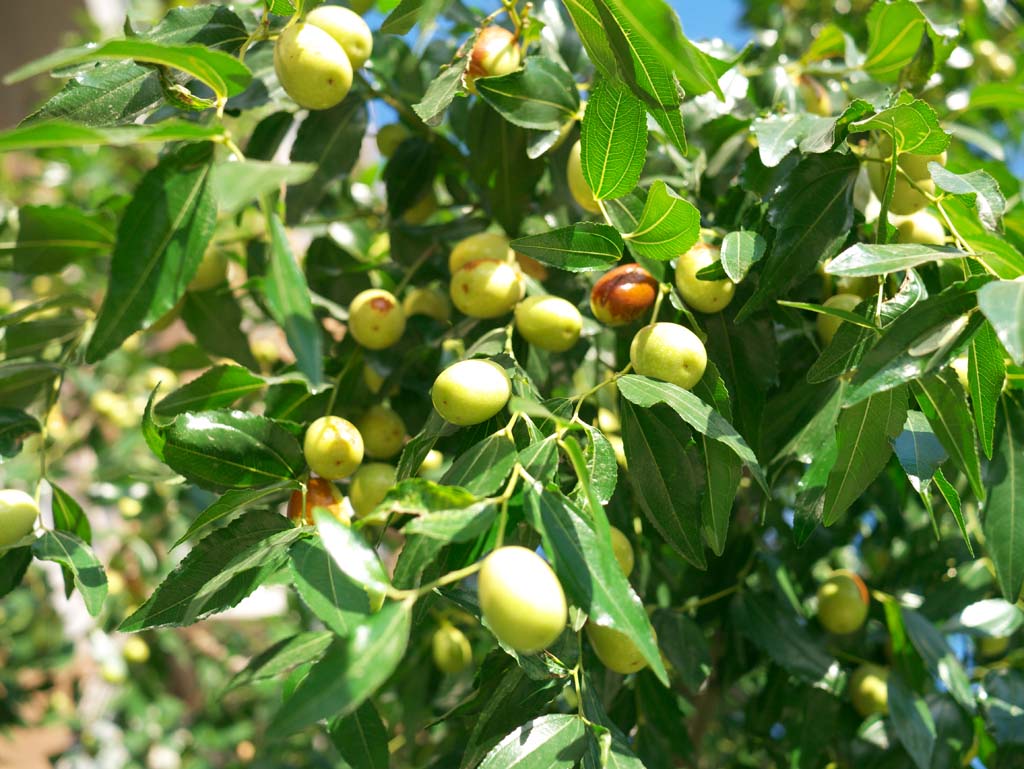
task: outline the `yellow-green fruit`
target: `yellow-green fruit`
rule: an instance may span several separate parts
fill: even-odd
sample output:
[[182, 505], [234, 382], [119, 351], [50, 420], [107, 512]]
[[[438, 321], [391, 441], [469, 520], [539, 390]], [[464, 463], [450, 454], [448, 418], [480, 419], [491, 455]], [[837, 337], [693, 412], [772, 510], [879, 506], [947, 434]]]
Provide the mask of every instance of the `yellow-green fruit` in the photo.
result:
[[508, 238], [501, 234], [492, 232], [481, 232], [467, 237], [459, 241], [453, 248], [449, 256], [449, 271], [453, 274], [459, 269], [470, 262], [481, 260], [510, 261], [514, 258], [514, 253], [510, 248]]
[[735, 291], [735, 284], [729, 279], [710, 281], [697, 279], [696, 272], [720, 261], [720, 248], [702, 243], [698, 243], [685, 254], [679, 257], [675, 270], [675, 283], [684, 301], [699, 312], [708, 313], [719, 312], [731, 302]]
[[587, 636], [593, 649], [604, 666], [610, 670], [624, 675], [636, 672], [646, 667], [648, 663], [638, 648], [625, 634], [611, 628], [596, 625], [592, 622], [588, 622], [585, 627]]
[[561, 585], [549, 565], [533, 551], [517, 546], [498, 548], [487, 557], [479, 574], [478, 597], [484, 620], [498, 639], [519, 653], [533, 653], [541, 651], [555, 641], [564, 629], [567, 619], [567, 604]]
[[328, 5], [320, 5], [306, 16], [306, 22], [320, 28], [329, 34], [341, 47], [349, 59], [353, 70], [362, 67], [372, 52], [373, 40], [371, 30], [360, 15], [349, 9], [340, 6]]
[[390, 157], [405, 140], [411, 136], [411, 132], [403, 123], [392, 123], [381, 127], [378, 131], [376, 137], [376, 144], [381, 155], [385, 157]]
[[521, 64], [522, 51], [516, 37], [512, 32], [494, 24], [481, 30], [470, 54], [470, 62], [464, 78], [467, 89], [476, 94], [475, 78], [505, 75], [517, 70]]
[[582, 315], [576, 307], [564, 299], [549, 295], [538, 295], [526, 298], [515, 306], [514, 314], [516, 327], [520, 334], [532, 345], [553, 352], [564, 352], [573, 347], [579, 339], [582, 327]]
[[376, 462], [362, 464], [353, 476], [349, 490], [349, 498], [353, 509], [358, 517], [363, 517], [371, 513], [384, 499], [388, 492], [396, 484], [396, 471], [394, 467], [388, 464]]
[[618, 435], [607, 435], [606, 437], [611, 445], [615, 454], [618, 464], [624, 469], [628, 468], [627, 460], [625, 455], [623, 439]]
[[33, 497], [22, 491], [14, 489], [0, 490], [0, 547], [5, 547], [22, 539], [32, 532], [35, 520], [39, 515], [39, 509]]
[[877, 279], [870, 277], [837, 276], [834, 281], [834, 293], [839, 294], [853, 294], [865, 298], [876, 294], [878, 284]]
[[406, 319], [405, 312], [395, 296], [389, 292], [381, 289], [367, 289], [356, 295], [349, 307], [348, 329], [358, 344], [368, 349], [379, 350], [394, 346], [401, 338], [406, 328]]
[[[866, 155], [869, 159], [867, 165], [869, 179], [874, 193], [880, 200], [884, 199], [885, 185], [891, 164], [892, 140], [890, 135], [882, 133]], [[897, 164], [923, 192], [934, 193], [934, 185], [927, 167], [929, 162], [937, 162], [944, 166], [948, 155], [944, 152], [938, 155], [899, 154]], [[927, 197], [913, 185], [904, 175], [897, 172], [894, 193], [888, 209], [894, 214], [907, 215], [925, 208], [929, 202]]]
[[906, 217], [901, 217], [894, 222], [897, 226], [899, 243], [913, 243], [931, 245], [944, 245], [946, 234], [942, 222], [930, 212], [921, 210]]
[[988, 659], [999, 657], [1005, 654], [1009, 647], [1010, 639], [1007, 637], [981, 637], [978, 642], [978, 650], [981, 656]]
[[398, 454], [402, 449], [406, 432], [406, 428], [403, 420], [396, 412], [389, 408], [379, 405], [374, 405], [369, 408], [357, 422], [356, 425], [363, 439], [366, 456], [377, 459], [388, 459]]
[[226, 280], [228, 264], [228, 254], [219, 250], [209, 250], [204, 255], [192, 279], [189, 283], [187, 289], [194, 292], [206, 291], [223, 284]]
[[138, 636], [130, 636], [125, 642], [122, 652], [124, 658], [127, 662], [139, 664], [144, 663], [150, 659], [150, 649], [145, 640]]
[[967, 355], [961, 355], [954, 359], [950, 364], [965, 391], [970, 392], [969, 371], [969, 360]]
[[689, 329], [675, 323], [659, 322], [644, 327], [634, 336], [630, 348], [630, 358], [634, 371], [638, 374], [669, 382], [688, 390], [701, 380], [707, 364], [706, 350], [700, 339]]
[[433, 214], [437, 208], [437, 199], [432, 189], [423, 194], [419, 199], [403, 212], [401, 216], [402, 220], [411, 225], [419, 225], [425, 223]]
[[504, 369], [493, 361], [482, 359], [472, 359], [458, 362], [448, 367], [438, 375], [430, 392], [434, 407], [446, 421], [462, 426], [477, 424], [491, 418], [504, 408], [511, 394], [511, 383]]
[[846, 570], [841, 570], [836, 572], [820, 586], [817, 592], [818, 618], [822, 626], [830, 633], [841, 635], [853, 633], [862, 627], [868, 615], [870, 597], [866, 586], [860, 576]]
[[592, 213], [599, 213], [601, 209], [595, 196], [587, 183], [583, 173], [581, 157], [581, 142], [577, 141], [570, 150], [567, 166], [567, 181], [572, 196], [578, 205], [585, 210]]
[[624, 574], [628, 577], [631, 573], [634, 567], [635, 559], [633, 547], [628, 539], [622, 531], [614, 526], [610, 528], [611, 534], [611, 541], [613, 550], [616, 560]]
[[443, 323], [448, 321], [450, 317], [450, 304], [448, 296], [440, 289], [433, 287], [426, 288], [413, 288], [404, 297], [402, 306], [406, 316], [423, 315]]
[[446, 673], [458, 673], [470, 665], [472, 661], [472, 649], [468, 639], [462, 631], [449, 624], [443, 624], [434, 634], [432, 638], [432, 652], [434, 661], [439, 670]]
[[989, 63], [993, 73], [998, 80], [1008, 80], [1013, 78], [1017, 72], [1016, 60], [1010, 54], [1003, 52], [999, 52], [990, 59]]
[[888, 714], [888, 697], [887, 686], [889, 673], [889, 669], [873, 664], [867, 663], [860, 666], [852, 675], [849, 682], [849, 688], [853, 705], [859, 714], [865, 718], [873, 714]]
[[[844, 321], [840, 318], [822, 313], [817, 315], [816, 321], [818, 336], [824, 346], [829, 345], [838, 329]], [[851, 311], [862, 301], [861, 297], [851, 294], [836, 294], [825, 301], [823, 306], [828, 308]]]
[[621, 422], [619, 417], [616, 413], [605, 407], [599, 407], [597, 413], [597, 425], [600, 430], [605, 433], [618, 433], [621, 429]]
[[312, 423], [306, 432], [304, 440], [304, 454], [309, 467], [318, 475], [329, 480], [338, 480], [349, 476], [357, 469], [363, 460], [364, 448], [362, 437], [355, 425], [345, 419], [333, 415], [319, 418]]
[[443, 465], [444, 459], [443, 453], [435, 449], [431, 449], [422, 462], [417, 473], [422, 476], [429, 476], [437, 473]]
[[298, 23], [282, 31], [274, 47], [274, 64], [278, 79], [287, 94], [301, 107], [314, 110], [328, 109], [340, 103], [352, 88], [353, 70], [349, 57], [335, 39], [327, 31], [308, 23]]
[[465, 315], [476, 318], [487, 319], [499, 317], [510, 312], [523, 296], [525, 287], [518, 269], [512, 263], [489, 260], [475, 260], [465, 264], [453, 274], [450, 285], [450, 296], [456, 308]]

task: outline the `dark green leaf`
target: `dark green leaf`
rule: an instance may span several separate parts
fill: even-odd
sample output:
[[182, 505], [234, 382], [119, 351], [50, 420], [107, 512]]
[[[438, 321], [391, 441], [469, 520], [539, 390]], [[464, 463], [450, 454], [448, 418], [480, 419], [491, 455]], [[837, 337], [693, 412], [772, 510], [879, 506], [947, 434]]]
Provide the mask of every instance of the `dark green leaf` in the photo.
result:
[[[716, 556], [724, 552], [733, 505], [742, 475], [742, 461], [727, 445], [701, 435], [706, 486], [701, 502], [702, 529], [706, 541]], [[714, 364], [709, 363], [702, 379], [694, 388], [694, 393], [728, 419], [732, 417], [729, 394]]]
[[919, 493], [926, 489], [939, 467], [948, 457], [943, 445], [936, 436], [924, 414], [918, 411], [909, 411], [902, 431], [892, 442], [898, 460]]
[[31, 547], [32, 553], [36, 559], [56, 562], [69, 571], [73, 577], [75, 586], [81, 594], [87, 609], [91, 615], [97, 616], [101, 610], [108, 591], [107, 579], [102, 565], [90, 547], [76, 536], [66, 531], [45, 531], [42, 536], [34, 540]]
[[617, 231], [608, 225], [583, 222], [539, 235], [522, 237], [510, 243], [512, 248], [545, 264], [572, 272], [583, 272], [607, 269], [622, 257], [623, 242]]
[[975, 698], [971, 690], [971, 684], [966, 672], [940, 632], [922, 615], [903, 606], [902, 610], [904, 626], [912, 643], [933, 676], [940, 680], [959, 704], [969, 711], [975, 710]]
[[260, 369], [251, 351], [247, 335], [241, 329], [243, 314], [241, 306], [230, 291], [218, 289], [199, 292], [190, 291], [186, 293], [181, 315], [188, 329], [205, 352], [231, 359], [253, 370]]
[[571, 769], [586, 750], [586, 729], [580, 716], [563, 714], [551, 714], [542, 716], [527, 722], [506, 736], [480, 763], [479, 769]]
[[19, 409], [0, 407], [0, 463], [5, 458], [13, 457], [20, 453], [24, 437], [41, 432], [39, 420]]
[[522, 127], [548, 131], [557, 130], [574, 118], [579, 109], [579, 94], [572, 74], [560, 64], [552, 60], [538, 56], [531, 56], [526, 59], [523, 68], [507, 75], [479, 79], [475, 84], [479, 95], [506, 119]]
[[663, 609], [655, 612], [653, 616], [653, 624], [657, 633], [659, 646], [686, 687], [692, 691], [699, 691], [712, 672], [712, 656], [707, 640], [700, 626], [694, 621], [680, 611]]
[[279, 678], [297, 666], [313, 662], [320, 658], [336, 637], [329, 631], [312, 631], [298, 634], [281, 640], [254, 657], [245, 668], [234, 676], [224, 689], [227, 691], [256, 682]]
[[1000, 400], [993, 457], [986, 470], [986, 500], [983, 519], [986, 548], [993, 562], [999, 586], [1006, 600], [1014, 602], [1020, 597], [1024, 579], [1024, 408], [1017, 399], [1006, 394]]
[[325, 548], [339, 569], [348, 577], [367, 589], [379, 594], [385, 592], [389, 586], [388, 576], [376, 552], [354, 531], [348, 526], [343, 524], [332, 515], [320, 508], [315, 508], [314, 518]]
[[298, 482], [291, 479], [263, 487], [252, 489], [238, 489], [228, 490], [215, 501], [204, 509], [202, 513], [194, 519], [186, 531], [172, 547], [177, 547], [189, 539], [193, 538], [198, 532], [230, 515], [253, 505], [261, 500], [274, 497], [284, 491], [298, 488]]
[[503, 434], [494, 434], [467, 449], [454, 461], [442, 479], [442, 483], [463, 487], [476, 496], [486, 496], [494, 493], [501, 489], [512, 470], [517, 458], [516, 446]]
[[290, 550], [290, 557], [292, 581], [299, 595], [314, 614], [330, 629], [339, 636], [347, 636], [357, 631], [367, 620], [370, 610], [369, 598], [366, 591], [347, 577], [336, 565], [319, 541], [302, 539], [294, 543]]
[[481, 502], [462, 509], [444, 510], [431, 513], [415, 519], [403, 528], [403, 534], [415, 534], [447, 542], [458, 542], [471, 540], [483, 533], [490, 527], [497, 515], [497, 508], [491, 503]]
[[1019, 745], [1024, 743], [1024, 690], [1024, 673], [1018, 670], [1000, 671], [995, 669], [986, 676], [984, 682], [985, 696], [982, 700], [988, 725], [1000, 744], [1008, 745], [1012, 744]]
[[896, 736], [919, 769], [931, 769], [931, 758], [937, 738], [934, 720], [924, 699], [912, 690], [897, 672], [893, 672], [888, 678], [888, 701], [890, 718]]
[[[69, 264], [85, 258], [98, 256], [110, 251], [114, 243], [114, 235], [105, 219], [70, 207], [22, 206], [18, 211], [18, 231], [17, 240], [13, 247], [14, 268], [17, 272], [30, 275], [57, 272]], [[2, 152], [2, 137], [0, 137], [0, 152]], [[0, 247], [0, 253], [8, 249]]]
[[938, 438], [958, 469], [968, 477], [973, 491], [980, 501], [984, 499], [984, 489], [982, 484], [980, 463], [974, 429], [965, 394], [952, 371], [948, 369], [915, 381], [912, 385], [912, 392]]
[[1017, 365], [1024, 365], [1024, 280], [1003, 280], [990, 283], [980, 288], [977, 296], [978, 306], [991, 323], [999, 340]]
[[223, 408], [248, 395], [259, 391], [267, 385], [264, 379], [251, 373], [248, 369], [231, 365], [219, 365], [207, 370], [199, 377], [179, 388], [156, 404], [154, 412], [162, 416], [172, 416], [189, 411], [202, 411]]
[[968, 380], [972, 411], [981, 445], [986, 457], [991, 459], [992, 455], [997, 406], [1005, 378], [1005, 365], [1001, 347], [993, 329], [990, 324], [983, 324], [970, 342], [968, 357]]
[[389, 769], [388, 733], [376, 709], [370, 701], [366, 701], [351, 714], [333, 721], [330, 725], [328, 733], [333, 743], [342, 757], [352, 769]]

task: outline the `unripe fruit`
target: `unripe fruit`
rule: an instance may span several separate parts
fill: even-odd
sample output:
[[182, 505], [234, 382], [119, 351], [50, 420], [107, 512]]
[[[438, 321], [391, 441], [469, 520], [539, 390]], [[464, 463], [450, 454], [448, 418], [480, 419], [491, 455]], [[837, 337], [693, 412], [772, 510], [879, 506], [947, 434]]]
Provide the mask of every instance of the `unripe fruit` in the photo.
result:
[[912, 243], [932, 245], [944, 245], [946, 234], [942, 222], [930, 212], [922, 210], [905, 217], [901, 217], [893, 223], [897, 225], [899, 243]]
[[337, 480], [351, 475], [361, 464], [364, 453], [364, 446], [361, 434], [350, 421], [332, 415], [319, 418], [312, 423], [306, 432], [304, 440], [304, 454], [309, 467], [321, 477], [331, 480]]
[[801, 96], [809, 113], [827, 117], [831, 115], [831, 100], [828, 92], [824, 85], [815, 78], [805, 75], [801, 75], [798, 80], [798, 89]]
[[468, 639], [462, 631], [455, 627], [446, 623], [436, 630], [432, 638], [432, 653], [435, 664], [442, 672], [453, 674], [462, 671], [472, 663], [472, 649]]
[[592, 622], [588, 622], [585, 627], [587, 636], [593, 649], [604, 666], [614, 672], [625, 675], [639, 671], [647, 666], [647, 661], [634, 643], [624, 634], [612, 628], [596, 625]]
[[597, 413], [597, 425], [600, 430], [605, 433], [618, 433], [621, 429], [621, 422], [619, 417], [616, 413], [605, 407], [599, 407]]
[[1003, 656], [1009, 647], [1010, 639], [1007, 637], [981, 637], [978, 642], [978, 650], [981, 657], [990, 659]]
[[348, 526], [351, 519], [351, 510], [344, 503], [344, 499], [340, 491], [333, 482], [322, 478], [312, 477], [308, 480], [304, 506], [302, 490], [293, 491], [287, 507], [287, 518], [298, 525], [311, 525], [315, 523], [313, 515], [314, 508], [321, 507], [326, 509], [338, 520]]
[[467, 263], [458, 269], [452, 276], [450, 287], [451, 298], [457, 309], [465, 315], [476, 318], [487, 319], [499, 317], [510, 312], [523, 296], [525, 288], [517, 268], [510, 263], [491, 260], [476, 260]]
[[130, 636], [125, 642], [122, 651], [122, 655], [127, 662], [138, 664], [144, 663], [150, 659], [150, 649], [145, 640], [138, 636]]
[[564, 629], [567, 619], [567, 605], [562, 587], [549, 565], [533, 551], [517, 546], [498, 548], [487, 557], [479, 574], [478, 597], [484, 620], [498, 639], [518, 652], [526, 654], [539, 652], [555, 641]]
[[351, 88], [353, 77], [353, 69], [349, 58], [339, 44], [329, 33], [314, 25], [300, 22], [282, 31], [274, 47], [274, 64], [278, 79], [287, 94], [301, 107], [314, 110], [329, 109], [343, 100]]
[[[829, 346], [839, 327], [844, 321], [837, 317], [825, 314], [818, 314], [816, 321], [818, 336], [824, 346]], [[854, 310], [861, 301], [861, 297], [851, 294], [836, 294], [828, 299], [823, 303], [824, 307], [849, 311]]]
[[969, 371], [969, 360], [967, 355], [961, 355], [951, 361], [950, 366], [954, 371], [961, 384], [965, 391], [970, 392]]
[[39, 515], [39, 509], [33, 497], [22, 491], [14, 489], [0, 490], [0, 547], [5, 547], [22, 539], [32, 532], [35, 520]]
[[340, 6], [328, 5], [321, 5], [306, 15], [306, 22], [318, 27], [328, 33], [341, 47], [349, 59], [353, 70], [363, 66], [372, 52], [373, 40], [371, 30], [360, 15], [349, 9]]
[[373, 405], [357, 420], [356, 425], [363, 439], [365, 455], [377, 459], [388, 459], [399, 453], [403, 447], [406, 430], [405, 424], [401, 417], [392, 409], [379, 405]]
[[490, 232], [482, 232], [466, 237], [455, 244], [449, 256], [449, 271], [453, 274], [462, 267], [471, 262], [481, 260], [510, 261], [513, 257], [513, 253], [509, 246], [508, 238], [498, 233]]
[[849, 683], [849, 689], [853, 705], [859, 714], [864, 718], [876, 713], [884, 715], [888, 713], [888, 697], [887, 686], [889, 673], [889, 669], [873, 664], [868, 663], [860, 666], [851, 677]]
[[437, 209], [437, 200], [433, 190], [431, 188], [401, 214], [401, 219], [405, 222], [412, 225], [419, 225], [425, 223]]
[[582, 169], [581, 152], [581, 142], [577, 141], [570, 150], [566, 169], [567, 180], [571, 195], [579, 206], [590, 213], [599, 213], [601, 208], [593, 192], [587, 183]]
[[630, 359], [635, 373], [671, 383], [688, 390], [701, 380], [707, 364], [707, 356], [703, 343], [692, 331], [678, 324], [659, 322], [643, 327], [633, 338], [630, 348]]
[[818, 588], [817, 594], [819, 623], [830, 633], [841, 635], [853, 633], [862, 627], [867, 618], [870, 598], [866, 585], [858, 575], [845, 569], [836, 572]]
[[384, 157], [390, 157], [405, 140], [411, 136], [411, 132], [403, 123], [393, 123], [382, 126], [378, 131], [376, 137], [376, 143], [380, 154]]
[[427, 288], [413, 288], [406, 295], [403, 300], [402, 306], [406, 316], [423, 315], [443, 323], [447, 322], [450, 317], [450, 304], [448, 296], [440, 289], [433, 287]]
[[386, 463], [375, 462], [364, 464], [357, 470], [352, 479], [349, 491], [349, 496], [352, 507], [358, 517], [364, 517], [372, 512], [383, 501], [389, 490], [393, 488], [396, 482], [396, 471], [394, 467]]
[[349, 307], [348, 329], [357, 342], [366, 349], [379, 350], [393, 346], [400, 340], [405, 330], [406, 322], [405, 313], [395, 296], [389, 292], [381, 289], [367, 289], [356, 295]]
[[522, 273], [538, 281], [542, 282], [549, 277], [549, 271], [544, 265], [535, 259], [519, 252], [514, 252], [515, 259]]
[[735, 286], [731, 280], [727, 279], [712, 281], [701, 280], [695, 275], [698, 271], [720, 261], [720, 248], [699, 242], [685, 254], [679, 257], [675, 270], [675, 283], [684, 301], [699, 312], [710, 313], [721, 311], [731, 302], [735, 291]]
[[[874, 192], [879, 199], [884, 199], [885, 183], [891, 166], [892, 140], [889, 135], [883, 133], [868, 151], [868, 175]], [[897, 164], [923, 191], [934, 193], [934, 185], [927, 167], [929, 162], [937, 162], [944, 166], [948, 155], [944, 152], [938, 155], [899, 154]], [[928, 206], [929, 200], [909, 182], [907, 178], [897, 172], [894, 192], [889, 208], [892, 213], [903, 215], [911, 214]]]
[[612, 548], [617, 562], [624, 574], [628, 577], [631, 573], [634, 567], [635, 559], [633, 547], [628, 539], [622, 531], [614, 526], [610, 528]]
[[646, 314], [652, 307], [659, 291], [659, 284], [647, 270], [636, 264], [625, 264], [617, 267], [604, 274], [595, 284], [591, 290], [590, 307], [595, 318], [606, 325], [615, 326], [627, 324]]
[[422, 462], [418, 470], [419, 476], [430, 476], [437, 473], [443, 465], [444, 459], [443, 453], [435, 449], [431, 449]]
[[511, 394], [511, 383], [504, 369], [493, 361], [482, 359], [472, 359], [458, 362], [448, 367], [438, 375], [430, 392], [434, 407], [446, 421], [462, 426], [477, 424], [491, 418], [504, 408]]
[[579, 338], [582, 327], [582, 317], [578, 309], [569, 302], [561, 298], [549, 295], [530, 296], [515, 306], [514, 314], [516, 327], [520, 334], [532, 345], [553, 352], [564, 352], [573, 347]]
[[475, 94], [475, 78], [504, 75], [516, 71], [521, 65], [521, 50], [515, 34], [495, 24], [482, 29], [471, 51], [469, 66], [465, 76], [466, 88]]
[[[229, 256], [223, 251], [212, 249], [205, 253], [192, 279], [186, 289], [193, 292], [199, 292], [209, 290], [222, 284], [226, 281]], [[162, 317], [158, 322], [163, 321]]]
[[622, 437], [618, 435], [607, 435], [606, 437], [611, 445], [615, 454], [617, 462], [623, 469], [628, 469], [627, 461], [624, 450], [624, 443]]

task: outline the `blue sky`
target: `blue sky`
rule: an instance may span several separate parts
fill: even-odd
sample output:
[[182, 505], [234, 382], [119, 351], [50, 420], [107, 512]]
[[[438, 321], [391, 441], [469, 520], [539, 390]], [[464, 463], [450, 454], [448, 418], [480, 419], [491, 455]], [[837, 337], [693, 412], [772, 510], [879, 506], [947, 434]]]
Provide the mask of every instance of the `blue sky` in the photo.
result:
[[740, 26], [741, 4], [738, 0], [669, 0], [669, 4], [675, 9], [681, 20], [684, 31], [688, 38], [696, 40], [719, 37], [738, 48], [742, 47], [749, 39], [749, 34]]

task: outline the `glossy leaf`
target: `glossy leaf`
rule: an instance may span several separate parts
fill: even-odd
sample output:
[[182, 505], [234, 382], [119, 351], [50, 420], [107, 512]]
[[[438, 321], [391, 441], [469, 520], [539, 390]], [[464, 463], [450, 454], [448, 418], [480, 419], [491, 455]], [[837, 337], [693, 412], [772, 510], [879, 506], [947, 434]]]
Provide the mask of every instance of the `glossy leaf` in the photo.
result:
[[999, 340], [1017, 365], [1024, 365], [1024, 281], [1013, 281], [1003, 280], [990, 283], [980, 288], [978, 292], [978, 306], [991, 323]]
[[688, 201], [680, 197], [660, 179], [654, 183], [649, 191], [640, 220], [633, 231], [624, 236], [630, 247], [643, 256], [661, 261], [672, 259], [685, 253], [696, 243], [700, 235], [700, 212]]
[[999, 597], [977, 601], [963, 608], [958, 614], [951, 618], [943, 629], [947, 632], [956, 632], [967, 631], [984, 637], [1001, 638], [1012, 636], [1024, 623], [1024, 610], [1012, 603]]
[[39, 421], [34, 417], [19, 409], [0, 407], [0, 463], [3, 459], [13, 457], [20, 453], [23, 441], [28, 436], [39, 433], [41, 429]]
[[515, 446], [504, 434], [495, 434], [468, 448], [454, 461], [442, 479], [445, 484], [463, 487], [476, 496], [485, 496], [493, 494], [501, 489], [511, 472], [517, 457]]
[[252, 506], [262, 501], [267, 502], [287, 490], [298, 489], [298, 481], [286, 480], [265, 487], [250, 489], [233, 489], [227, 491], [207, 507], [192, 521], [187, 530], [171, 548], [176, 548], [186, 541], [195, 537], [198, 532], [228, 516]]
[[964, 391], [955, 378], [955, 374], [948, 370], [915, 381], [912, 385], [912, 392], [940, 441], [958, 469], [966, 475], [976, 496], [983, 500], [985, 494], [981, 477], [981, 469], [974, 427]]
[[493, 749], [479, 765], [479, 769], [571, 769], [586, 749], [586, 728], [580, 716], [564, 714], [548, 714], [527, 722], [512, 732]]
[[1018, 670], [1001, 671], [993, 669], [984, 679], [985, 696], [983, 700], [987, 724], [1001, 744], [1021, 745], [1024, 733], [1024, 710], [1020, 707], [1024, 699], [1024, 673]]
[[992, 231], [997, 230], [1001, 225], [1006, 206], [1006, 201], [995, 178], [983, 170], [974, 171], [964, 174], [955, 174], [936, 162], [930, 162], [928, 168], [932, 179], [939, 189], [965, 198], [965, 202], [976, 210], [979, 219], [985, 228]]
[[523, 68], [504, 76], [481, 78], [475, 84], [480, 96], [510, 122], [525, 128], [550, 131], [559, 129], [574, 118], [579, 109], [579, 95], [572, 74], [557, 62], [538, 56], [531, 56], [525, 60]]
[[623, 241], [617, 231], [607, 225], [583, 222], [542, 234], [523, 237], [511, 242], [512, 248], [545, 264], [572, 272], [582, 272], [604, 270], [613, 265], [622, 257]]
[[941, 633], [922, 615], [903, 606], [903, 622], [912, 643], [931, 673], [944, 684], [952, 696], [961, 706], [970, 711], [975, 710], [975, 698], [968, 675]]
[[922, 494], [934, 476], [940, 465], [948, 459], [948, 455], [923, 414], [919, 411], [908, 411], [906, 421], [901, 432], [892, 440], [893, 448], [898, 460], [917, 491]]
[[643, 103], [627, 89], [603, 78], [597, 82], [592, 90], [581, 128], [582, 165], [584, 178], [598, 200], [620, 197], [637, 186], [646, 153], [647, 134], [646, 115]]
[[723, 239], [721, 247], [721, 263], [727, 276], [734, 282], [739, 283], [745, 278], [750, 268], [764, 256], [767, 246], [763, 237], [756, 232], [742, 230], [727, 233]]
[[385, 592], [389, 586], [389, 579], [376, 553], [357, 533], [321, 508], [315, 508], [314, 519], [324, 547], [338, 568], [348, 577], [364, 587], [377, 593]]
[[320, 658], [336, 637], [329, 631], [311, 631], [297, 634], [279, 641], [251, 659], [246, 668], [236, 674], [226, 686], [224, 691], [230, 691], [239, 687], [280, 677], [299, 665], [311, 663]]
[[998, 583], [1005, 599], [1014, 602], [1018, 599], [1024, 586], [1024, 408], [1017, 399], [1005, 394], [999, 401], [994, 453], [985, 474], [986, 488], [986, 502], [983, 509], [983, 525], [987, 550], [993, 562]]
[[108, 591], [107, 579], [102, 564], [87, 544], [69, 531], [56, 530], [45, 532], [32, 542], [31, 551], [36, 559], [57, 562], [71, 574], [75, 585], [84, 600], [86, 608], [92, 616], [98, 616], [101, 610]]
[[[851, 123], [851, 131], [864, 131], [873, 130], [887, 133], [893, 138], [896, 151], [900, 153], [925, 154], [939, 154], [947, 148], [950, 140], [949, 135], [943, 131], [933, 108], [921, 99], [915, 99], [904, 91], [897, 99], [897, 104], [884, 110], [871, 117]], [[900, 0], [900, 4], [911, 5], [907, 0]]]
[[239, 366], [221, 365], [210, 368], [197, 378], [176, 390], [156, 404], [153, 411], [160, 416], [171, 416], [189, 411], [202, 411], [221, 408], [229, 406], [241, 398], [261, 390], [267, 385], [264, 379]]
[[965, 257], [964, 252], [952, 247], [915, 244], [899, 244], [881, 245], [858, 243], [845, 250], [828, 264], [825, 270], [829, 275], [855, 277], [883, 275], [916, 267], [920, 265], [934, 262], [939, 263], [947, 259], [961, 259]]
[[947, 56], [955, 42], [955, 38], [948, 42], [934, 28], [917, 5], [909, 0], [896, 0], [895, 2], [873, 5], [867, 19], [869, 42], [863, 67], [867, 72], [880, 81], [887, 82], [897, 80], [901, 69], [908, 65], [918, 53], [923, 36], [928, 35], [936, 52], [937, 65], [945, 60], [942, 50]]
[[387, 731], [376, 709], [370, 701], [366, 701], [350, 714], [334, 721], [330, 725], [328, 733], [333, 743], [342, 757], [352, 769], [389, 769], [388, 736]]
[[968, 380], [971, 405], [979, 440], [986, 457], [992, 458], [994, 434], [998, 402], [1005, 378], [1005, 365], [1001, 347], [991, 325], [983, 324], [971, 341], [968, 354]]
[[321, 622], [337, 635], [344, 637], [356, 632], [367, 620], [370, 613], [369, 599], [366, 591], [350, 579], [338, 568], [320, 542], [302, 539], [294, 543], [290, 549], [290, 570], [293, 583], [300, 597]]

